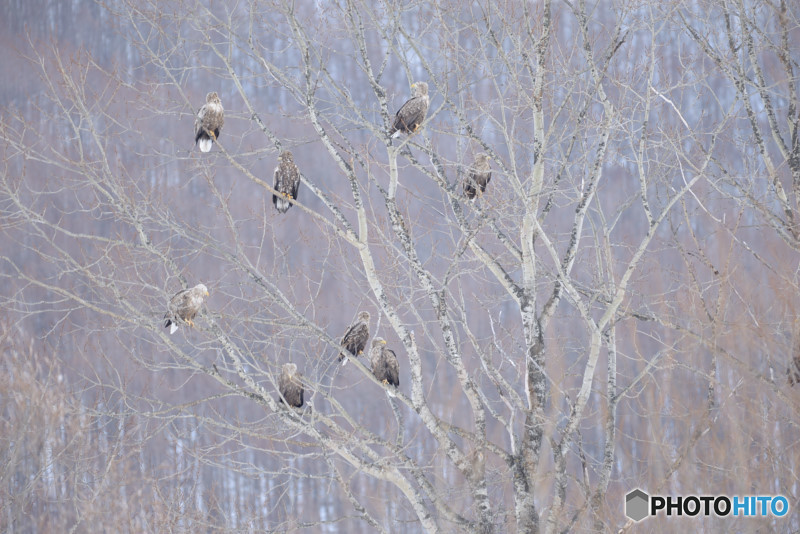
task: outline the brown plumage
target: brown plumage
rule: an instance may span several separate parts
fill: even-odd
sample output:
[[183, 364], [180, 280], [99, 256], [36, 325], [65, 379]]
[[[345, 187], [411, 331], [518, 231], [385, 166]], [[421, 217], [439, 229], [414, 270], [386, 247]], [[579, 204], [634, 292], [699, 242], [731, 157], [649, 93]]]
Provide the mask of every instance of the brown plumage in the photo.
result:
[[[376, 379], [395, 388], [399, 386], [399, 366], [396, 355], [393, 351], [386, 346], [386, 341], [380, 337], [376, 337], [372, 342], [370, 352], [370, 356], [372, 371]], [[388, 392], [392, 397], [395, 394], [389, 389]]]
[[[363, 311], [358, 314], [357, 322], [350, 326], [342, 338], [341, 345], [349, 351], [353, 355], [357, 356], [364, 352], [369, 336], [369, 327], [370, 313]], [[341, 352], [338, 357], [338, 361], [343, 361], [343, 365], [347, 363], [345, 352]]]
[[395, 137], [400, 133], [404, 133], [409, 135], [417, 132], [425, 118], [428, 110], [429, 105], [428, 86], [426, 82], [418, 82], [412, 85], [412, 98], [405, 102], [397, 112], [389, 132], [389, 137]]
[[794, 386], [795, 384], [800, 383], [800, 353], [791, 359], [789, 366], [787, 370], [788, 381], [790, 386]]
[[302, 383], [302, 374], [297, 372], [297, 365], [293, 363], [287, 363], [282, 366], [281, 374], [279, 380], [279, 390], [282, 396], [278, 401], [283, 404], [285, 398], [289, 406], [299, 408], [303, 406], [304, 389]]
[[195, 141], [202, 152], [210, 152], [212, 144], [219, 136], [224, 123], [224, 110], [217, 92], [209, 92], [206, 97], [206, 102], [200, 109], [195, 121]]
[[204, 284], [199, 284], [194, 287], [189, 289], [184, 289], [175, 294], [170, 300], [167, 313], [165, 315], [165, 328], [169, 327], [172, 335], [178, 328], [179, 322], [184, 322], [191, 327], [194, 327], [193, 320], [202, 307], [205, 297], [209, 296], [208, 290]]
[[300, 182], [300, 173], [298, 168], [293, 161], [293, 156], [291, 152], [287, 150], [282, 152], [279, 157], [279, 163], [274, 172], [274, 187], [281, 195], [277, 195], [273, 194], [273, 204], [280, 213], [285, 213], [292, 205], [291, 200], [297, 198]]
[[467, 198], [473, 202], [484, 193], [491, 178], [490, 158], [486, 153], [481, 153], [476, 156], [473, 164], [470, 168], [464, 183], [464, 191]]

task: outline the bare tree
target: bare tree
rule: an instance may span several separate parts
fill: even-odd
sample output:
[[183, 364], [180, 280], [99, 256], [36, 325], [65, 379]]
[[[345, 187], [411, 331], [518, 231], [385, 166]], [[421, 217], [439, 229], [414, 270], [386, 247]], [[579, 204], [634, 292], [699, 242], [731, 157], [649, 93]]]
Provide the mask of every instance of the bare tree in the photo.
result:
[[[2, 110], [0, 188], [1, 303], [10, 321], [57, 355], [46, 367], [67, 371], [86, 419], [101, 427], [98, 459], [74, 464], [94, 476], [43, 511], [67, 531], [98, 521], [106, 487], [155, 505], [150, 513], [130, 514], [125, 529], [392, 532], [558, 532], [630, 528], [623, 512], [624, 494], [637, 487], [664, 494], [781, 494], [798, 502], [797, 399], [784, 374], [797, 346], [797, 207], [800, 178], [797, 90], [798, 11], [787, 3], [586, 5], [586, 1], [485, 3], [253, 2], [221, 6], [119, 1], [103, 5], [91, 20], [114, 24], [117, 55], [80, 34], [50, 44], [31, 31], [21, 55], [38, 76], [34, 98], [14, 100]], [[368, 359], [351, 353], [347, 367], [338, 363], [341, 335], [362, 309], [370, 312], [370, 336], [384, 338], [400, 360], [400, 385], [396, 392], [373, 376]], [[211, 291], [200, 316], [171, 337], [162, 322], [171, 295], [201, 282]], [[395, 112], [420, 80], [429, 86], [430, 108], [419, 130], [391, 144], [388, 134]], [[209, 154], [193, 149], [194, 115], [212, 90], [218, 93], [225, 108], [225, 126]], [[273, 170], [283, 150], [290, 150], [303, 177], [293, 209], [281, 216], [272, 208]], [[43, 494], [58, 487], [48, 466], [56, 438], [47, 434], [23, 449], [4, 441], [5, 450], [37, 459], [14, 469], [40, 480]], [[280, 402], [278, 380], [287, 361], [301, 371], [307, 406], [295, 409]], [[463, 188], [478, 153], [490, 156], [492, 176], [484, 195], [469, 203]], [[17, 503], [3, 507], [2, 526], [23, 531]], [[798, 529], [797, 519], [770, 518], [772, 529]], [[142, 476], [133, 483], [109, 474], [139, 467]], [[708, 528], [729, 528], [726, 518], [707, 517]], [[75, 503], [91, 502], [94, 515], [75, 513]], [[0, 391], [4, 396], [24, 385], [12, 378]], [[651, 520], [658, 531], [674, 528], [668, 520]]]

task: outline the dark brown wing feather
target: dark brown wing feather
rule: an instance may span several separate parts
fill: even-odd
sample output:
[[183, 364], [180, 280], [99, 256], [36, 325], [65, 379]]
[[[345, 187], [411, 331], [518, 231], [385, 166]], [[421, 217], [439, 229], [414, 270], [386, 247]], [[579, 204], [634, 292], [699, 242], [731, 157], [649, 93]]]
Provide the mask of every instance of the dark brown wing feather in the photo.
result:
[[474, 200], [477, 195], [477, 185], [471, 173], [470, 174], [467, 180], [464, 184], [464, 190], [466, 197], [470, 200]]

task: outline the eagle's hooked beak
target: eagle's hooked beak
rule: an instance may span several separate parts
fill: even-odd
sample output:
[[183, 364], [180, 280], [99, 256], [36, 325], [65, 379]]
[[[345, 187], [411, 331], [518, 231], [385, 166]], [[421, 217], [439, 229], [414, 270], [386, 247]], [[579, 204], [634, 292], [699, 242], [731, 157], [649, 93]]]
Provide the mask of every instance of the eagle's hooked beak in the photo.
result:
[[387, 344], [387, 341], [386, 340], [382, 340], [382, 344], [385, 345]]
[[206, 297], [210, 296], [209, 292], [207, 289], [205, 292], [205, 296], [208, 296]]

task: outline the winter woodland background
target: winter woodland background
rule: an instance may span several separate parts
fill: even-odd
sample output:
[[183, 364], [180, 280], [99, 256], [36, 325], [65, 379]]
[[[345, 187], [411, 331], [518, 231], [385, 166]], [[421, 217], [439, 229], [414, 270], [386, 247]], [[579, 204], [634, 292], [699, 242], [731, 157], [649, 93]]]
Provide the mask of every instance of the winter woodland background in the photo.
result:
[[[539, 532], [704, 530], [710, 532], [798, 531], [800, 387], [790, 388], [786, 372], [798, 352], [800, 260], [800, 4], [788, 1], [428, 2], [173, 1], [7, 0], [0, 5], [0, 395], [0, 530], [7, 532]], [[633, 526], [623, 517], [624, 494], [635, 487], [662, 494], [783, 494], [793, 509], [784, 519], [658, 518]], [[390, 401], [364, 365], [336, 366], [337, 342], [361, 309], [372, 313], [372, 334], [386, 338], [401, 360], [401, 393]], [[386, 145], [386, 124], [419, 79], [431, 86], [429, 121], [409, 142]], [[161, 321], [170, 295], [202, 281], [212, 290], [197, 327], [168, 336]], [[282, 217], [271, 206], [272, 173], [280, 149], [291, 149], [304, 176], [297, 205]], [[227, 114], [219, 145], [202, 155], [192, 145], [193, 118], [208, 91], [218, 91]], [[313, 408], [292, 413], [275, 402], [280, 364], [298, 363]], [[493, 179], [477, 203], [465, 203], [460, 185], [466, 168], [480, 150], [492, 154]]]

